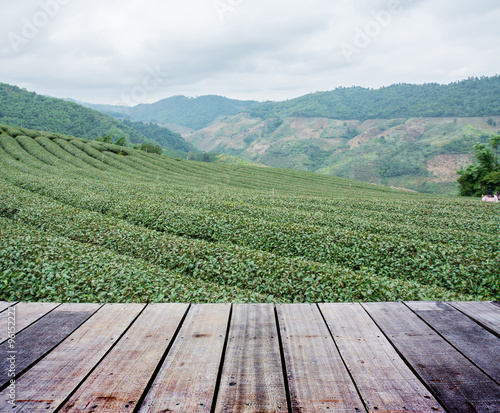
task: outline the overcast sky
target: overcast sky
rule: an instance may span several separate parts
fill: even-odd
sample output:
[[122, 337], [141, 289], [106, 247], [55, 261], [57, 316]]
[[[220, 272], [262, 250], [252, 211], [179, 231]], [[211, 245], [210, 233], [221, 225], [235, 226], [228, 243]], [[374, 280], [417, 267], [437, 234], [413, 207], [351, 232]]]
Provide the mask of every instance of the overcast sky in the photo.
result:
[[42, 94], [97, 103], [126, 104], [150, 103], [173, 95], [194, 96], [216, 94], [239, 99], [282, 100], [321, 90], [354, 85], [374, 88], [395, 83], [451, 82], [475, 76], [500, 74], [500, 2], [496, 0], [164, 0], [53, 0], [27, 1], [0, 0], [2, 23], [0, 27], [0, 82], [14, 84]]

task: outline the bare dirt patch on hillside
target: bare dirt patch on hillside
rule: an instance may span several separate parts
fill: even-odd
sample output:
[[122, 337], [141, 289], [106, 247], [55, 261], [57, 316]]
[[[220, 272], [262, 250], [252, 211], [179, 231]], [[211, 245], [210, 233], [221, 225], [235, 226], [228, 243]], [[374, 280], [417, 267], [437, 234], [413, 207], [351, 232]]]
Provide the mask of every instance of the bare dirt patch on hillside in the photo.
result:
[[428, 180], [429, 183], [454, 182], [459, 178], [457, 171], [471, 163], [474, 155], [468, 154], [450, 154], [448, 155], [440, 155], [436, 156], [427, 162], [427, 169], [435, 175], [435, 177]]

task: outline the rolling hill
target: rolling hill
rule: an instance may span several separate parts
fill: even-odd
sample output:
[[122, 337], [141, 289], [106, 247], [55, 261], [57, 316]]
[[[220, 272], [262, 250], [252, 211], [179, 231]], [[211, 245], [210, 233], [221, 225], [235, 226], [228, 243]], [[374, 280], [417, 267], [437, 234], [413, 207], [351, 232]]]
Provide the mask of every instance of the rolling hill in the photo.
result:
[[373, 119], [362, 122], [358, 120], [343, 121], [325, 118], [300, 117], [261, 119], [242, 114], [230, 118], [190, 135], [186, 139], [202, 150], [228, 153], [255, 162], [275, 167], [313, 171], [383, 185], [406, 188], [422, 192], [453, 195], [457, 194], [457, 171], [472, 161], [472, 146], [479, 142], [486, 142], [500, 131], [500, 117], [468, 118], [422, 118], [400, 119]]
[[500, 299], [499, 270], [500, 238], [498, 231], [489, 231], [500, 224], [498, 206], [467, 198], [445, 198], [393, 190], [385, 187], [303, 171], [214, 164], [177, 159], [65, 135], [0, 125], [0, 275], [0, 300], [75, 302], [288, 302]]
[[[362, 181], [430, 193], [454, 195], [458, 193], [456, 171], [471, 161], [474, 143], [486, 141], [500, 130], [500, 76], [467, 79], [446, 85], [432, 84], [416, 85], [400, 84], [374, 89], [357, 87], [340, 88], [327, 92], [319, 92], [281, 102], [267, 102], [263, 103], [230, 101], [220, 97], [202, 97], [193, 99], [177, 96], [154, 104], [131, 108], [99, 108], [119, 116], [142, 119], [147, 115], [150, 121], [179, 123], [171, 126], [182, 133], [185, 139], [201, 150], [225, 153], [269, 166], [303, 170], [334, 175]], [[219, 110], [230, 105], [230, 111]], [[188, 118], [191, 129], [186, 128]]]
[[74, 103], [59, 99], [39, 95], [33, 92], [29, 92], [16, 86], [0, 83], [0, 122], [15, 126], [55, 132], [78, 137], [96, 139], [100, 136], [110, 135], [113, 141], [125, 136], [132, 145], [147, 142], [158, 144], [166, 149], [179, 150], [187, 152], [195, 149], [184, 140], [179, 134], [156, 125], [146, 125], [141, 122], [130, 122], [124, 123], [112, 117]]
[[209, 125], [221, 117], [235, 115], [246, 109], [250, 108], [259, 103], [255, 101], [245, 101], [230, 99], [221, 96], [211, 95], [207, 95], [194, 98], [190, 98], [185, 96], [175, 96], [164, 99], [152, 104], [141, 104], [133, 107], [104, 105], [97, 105], [80, 102], [81, 104], [118, 118], [155, 123], [159, 125], [169, 126], [176, 130], [187, 132], [201, 129]]
[[420, 85], [408, 84], [396, 84], [376, 89], [371, 89], [359, 87], [340, 87], [332, 91], [318, 92], [282, 102], [268, 102], [252, 107], [247, 111], [254, 117], [266, 118], [283, 117], [323, 117], [343, 120], [356, 119], [363, 121], [370, 119], [389, 119], [423, 117], [471, 117], [500, 116], [500, 75], [491, 77], [471, 78], [445, 85], [433, 83]]

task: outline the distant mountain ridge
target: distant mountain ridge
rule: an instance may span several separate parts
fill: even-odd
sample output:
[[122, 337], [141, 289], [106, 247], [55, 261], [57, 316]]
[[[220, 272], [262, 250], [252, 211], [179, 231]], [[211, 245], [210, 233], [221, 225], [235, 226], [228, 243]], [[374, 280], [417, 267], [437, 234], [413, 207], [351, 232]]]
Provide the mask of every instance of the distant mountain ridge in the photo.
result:
[[185, 138], [201, 150], [226, 153], [254, 162], [273, 167], [304, 170], [328, 174], [381, 185], [415, 190], [421, 192], [452, 195], [457, 194], [456, 171], [472, 161], [472, 146], [476, 143], [485, 143], [500, 132], [500, 116], [463, 118], [414, 118], [355, 120], [345, 121], [319, 117], [296, 117], [261, 119], [252, 117], [248, 114], [238, 114], [190, 135]]
[[258, 104], [258, 102], [249, 100], [245, 101], [237, 100], [215, 95], [207, 95], [194, 98], [179, 95], [170, 97], [151, 104], [140, 104], [133, 107], [106, 105], [101, 105], [79, 102], [80, 104], [118, 118], [155, 123], [161, 125], [173, 124], [194, 130], [199, 130], [209, 125], [221, 117], [235, 115], [246, 109]]
[[251, 117], [264, 119], [294, 117], [323, 117], [331, 119], [346, 120], [356, 119], [362, 121], [369, 119], [385, 119], [423, 117], [479, 117], [500, 115], [500, 75], [489, 77], [474, 77], [448, 84], [429, 83], [425, 84], [395, 84], [375, 89], [359, 87], [339, 87], [331, 91], [318, 92], [279, 102], [259, 102], [251, 100], [237, 100], [215, 95], [209, 95], [192, 98], [184, 96], [173, 96], [151, 104], [142, 104], [132, 107], [94, 104], [77, 102], [85, 106], [117, 118], [148, 122], [175, 127], [187, 128], [193, 131], [202, 129], [220, 120], [226, 116], [233, 116], [243, 112], [248, 113]]
[[406, 84], [395, 84], [390, 86], [373, 89], [358, 87], [345, 88], [341, 87], [329, 92], [318, 92], [282, 102], [270, 102], [262, 103], [249, 109], [248, 113], [252, 116], [266, 119], [274, 117], [324, 117], [332, 119], [346, 120], [355, 119], [363, 121], [369, 119], [385, 119], [423, 117], [463, 117], [496, 116], [500, 115], [500, 75], [491, 77], [471, 78], [459, 82], [455, 82], [445, 85], [434, 83], [420, 85]]

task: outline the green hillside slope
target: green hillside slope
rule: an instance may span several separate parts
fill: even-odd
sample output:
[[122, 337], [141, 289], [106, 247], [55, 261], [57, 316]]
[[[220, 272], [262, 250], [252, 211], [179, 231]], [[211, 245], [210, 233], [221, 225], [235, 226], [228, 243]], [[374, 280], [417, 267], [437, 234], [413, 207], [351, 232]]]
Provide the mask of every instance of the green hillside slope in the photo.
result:
[[500, 117], [450, 118], [373, 119], [362, 122], [358, 120], [345, 121], [325, 118], [299, 117], [261, 119], [239, 114], [190, 135], [187, 139], [202, 150], [220, 152], [235, 155], [251, 161], [274, 167], [297, 169], [328, 174], [383, 185], [406, 188], [421, 192], [451, 195], [458, 194], [457, 170], [471, 162], [474, 143], [486, 142], [500, 131]]
[[196, 130], [202, 129], [216, 120], [220, 117], [238, 114], [243, 110], [257, 104], [257, 101], [243, 101], [212, 95], [193, 98], [182, 96], [175, 96], [164, 99], [152, 104], [142, 104], [132, 107], [105, 105], [95, 105], [84, 103], [82, 104], [115, 117], [138, 121], [150, 122], [162, 125], [170, 124]]
[[495, 116], [500, 115], [500, 75], [491, 77], [471, 78], [460, 82], [455, 82], [447, 85], [435, 84], [414, 85], [410, 84], [397, 84], [377, 89], [371, 89], [359, 87], [345, 88], [341, 87], [329, 92], [318, 92], [282, 102], [271, 102], [252, 107], [248, 111], [252, 116], [264, 118], [275, 117], [324, 117], [343, 120], [356, 119], [363, 121], [367, 119], [386, 119], [420, 117], [462, 117]]
[[339, 178], [299, 171], [202, 163], [176, 159], [64, 135], [17, 129], [1, 125], [0, 141], [0, 300], [79, 301], [95, 302], [172, 301], [304, 302], [337, 301], [500, 299], [499, 275], [500, 236], [496, 230], [500, 222], [498, 206], [471, 199], [448, 199], [408, 193]]
[[130, 122], [126, 124], [112, 117], [74, 103], [59, 99], [42, 96], [11, 85], [0, 83], [0, 122], [21, 127], [57, 132], [83, 138], [90, 138], [95, 139], [99, 136], [110, 135], [113, 140], [125, 136], [132, 143], [136, 144], [146, 142], [153, 142], [167, 149], [179, 150], [187, 152], [193, 149], [192, 145], [186, 142], [180, 135], [165, 128], [161, 128], [155, 125], [146, 125], [136, 122]]

